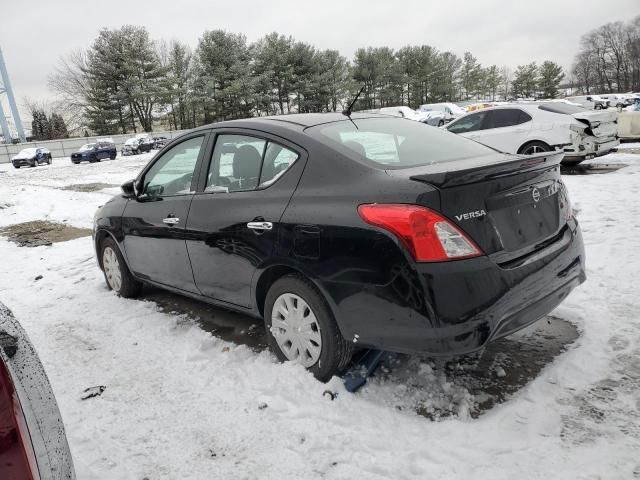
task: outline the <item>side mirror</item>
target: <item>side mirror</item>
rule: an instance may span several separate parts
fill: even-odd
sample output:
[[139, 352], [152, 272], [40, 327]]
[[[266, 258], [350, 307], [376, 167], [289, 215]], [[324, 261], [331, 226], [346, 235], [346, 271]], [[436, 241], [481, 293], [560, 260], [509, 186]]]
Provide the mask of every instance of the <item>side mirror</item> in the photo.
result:
[[129, 180], [121, 185], [121, 189], [123, 193], [126, 198], [135, 198], [137, 195], [135, 183], [135, 180]]

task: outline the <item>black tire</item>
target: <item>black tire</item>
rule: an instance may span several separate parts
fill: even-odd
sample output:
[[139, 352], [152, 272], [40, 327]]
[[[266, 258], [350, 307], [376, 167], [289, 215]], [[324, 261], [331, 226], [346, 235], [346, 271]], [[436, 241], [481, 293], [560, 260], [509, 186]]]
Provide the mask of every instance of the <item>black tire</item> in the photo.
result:
[[[107, 237], [100, 243], [100, 256], [99, 260], [105, 279], [108, 288], [113, 291], [118, 295], [125, 298], [132, 298], [138, 295], [142, 287], [142, 283], [135, 279], [130, 272], [122, 255], [118, 247], [111, 237]], [[117, 258], [121, 279], [120, 288], [116, 290], [110, 283], [104, 266], [105, 252], [108, 248], [112, 250]]]
[[441, 119], [438, 123], [438, 127], [440, 127], [444, 126], [445, 122], [442, 120]]
[[340, 331], [328, 304], [322, 295], [310, 281], [299, 275], [288, 275], [279, 279], [271, 286], [266, 297], [264, 309], [264, 315], [266, 330], [270, 348], [281, 362], [287, 361], [287, 357], [283, 353], [271, 331], [272, 319], [272, 312], [275, 302], [282, 294], [289, 293], [296, 295], [303, 299], [310, 307], [320, 328], [321, 342], [321, 350], [318, 360], [307, 369], [319, 380], [325, 382], [344, 370], [350, 361], [354, 350], [353, 344], [345, 340]]
[[96, 163], [98, 161], [95, 155], [92, 155], [89, 160], [89, 163]]
[[50, 165], [52, 164], [52, 159], [51, 155], [48, 156], [48, 160], [47, 164]]
[[550, 146], [544, 142], [538, 141], [533, 141], [522, 145], [518, 151], [518, 154], [527, 155], [535, 154], [544, 152], [548, 152], [552, 150]]
[[116, 153], [112, 153], [109, 158], [111, 159], [109, 160], [115, 160], [117, 155]]
[[39, 164], [38, 160], [36, 159], [38, 158], [34, 159], [32, 163], [31, 162], [31, 167], [34, 168], [38, 166]]
[[14, 165], [14, 168], [18, 169], [21, 167], [18, 165]]
[[597, 103], [594, 107], [595, 110], [600, 110], [602, 109], [602, 105], [598, 104]]

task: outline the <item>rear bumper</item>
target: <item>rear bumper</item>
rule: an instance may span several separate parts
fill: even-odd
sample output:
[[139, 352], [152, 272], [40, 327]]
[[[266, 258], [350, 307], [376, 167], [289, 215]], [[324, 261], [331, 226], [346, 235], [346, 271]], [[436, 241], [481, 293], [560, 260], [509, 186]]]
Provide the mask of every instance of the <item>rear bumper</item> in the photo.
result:
[[570, 148], [565, 148], [565, 155], [562, 162], [566, 164], [568, 163], [573, 164], [578, 163], [584, 160], [607, 154], [613, 149], [619, 146], [619, 140], [614, 137], [607, 137], [603, 138], [593, 137], [588, 137], [576, 148], [574, 144]]
[[[390, 282], [383, 285], [362, 285], [359, 293], [355, 289], [336, 305], [336, 317], [345, 338], [358, 344], [396, 352], [429, 354], [435, 356], [461, 355], [482, 349], [489, 342], [514, 332], [538, 320], [553, 310], [572, 290], [586, 279], [584, 249], [580, 229], [572, 220], [571, 224], [557, 241], [530, 256], [507, 265], [499, 265], [486, 256], [460, 261], [398, 267]], [[337, 291], [330, 284], [327, 289]]]

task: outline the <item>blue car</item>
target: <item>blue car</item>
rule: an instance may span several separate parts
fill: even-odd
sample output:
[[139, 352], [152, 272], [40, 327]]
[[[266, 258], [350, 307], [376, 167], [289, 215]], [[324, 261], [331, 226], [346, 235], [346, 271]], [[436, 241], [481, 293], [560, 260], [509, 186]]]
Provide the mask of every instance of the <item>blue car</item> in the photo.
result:
[[112, 160], [116, 158], [117, 152], [115, 145], [116, 144], [104, 142], [99, 142], [95, 143], [87, 144], [81, 147], [78, 152], [71, 154], [71, 163], [78, 164], [84, 161], [87, 161], [92, 163], [100, 161], [107, 158]]
[[51, 153], [47, 148], [25, 148], [12, 158], [12, 165], [17, 169], [23, 166], [35, 167], [41, 164], [51, 164], [52, 160]]

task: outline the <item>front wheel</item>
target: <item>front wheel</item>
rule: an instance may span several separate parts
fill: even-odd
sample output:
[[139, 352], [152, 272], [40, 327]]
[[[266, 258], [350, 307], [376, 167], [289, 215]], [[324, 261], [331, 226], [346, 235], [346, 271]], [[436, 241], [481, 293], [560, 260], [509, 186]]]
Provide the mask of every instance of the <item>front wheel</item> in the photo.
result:
[[31, 164], [31, 167], [36, 167], [38, 166], [38, 162], [37, 157], [36, 160], [35, 158]]
[[120, 296], [127, 298], [135, 297], [141, 290], [142, 284], [132, 276], [116, 243], [110, 238], [106, 238], [101, 245], [101, 254], [100, 259], [107, 287]]
[[50, 154], [48, 157], [48, 159], [47, 164], [50, 165], [52, 164], [52, 158]]
[[551, 147], [545, 143], [540, 141], [534, 141], [528, 143], [524, 145], [518, 150], [518, 154], [527, 155], [531, 155], [539, 153], [547, 152], [551, 151]]
[[354, 346], [343, 338], [327, 302], [311, 282], [304, 278], [296, 275], [290, 275], [277, 280], [271, 287], [265, 300], [265, 324], [270, 347], [280, 361], [296, 361], [312, 372], [319, 381], [327, 381], [333, 376], [341, 372], [349, 364]]

